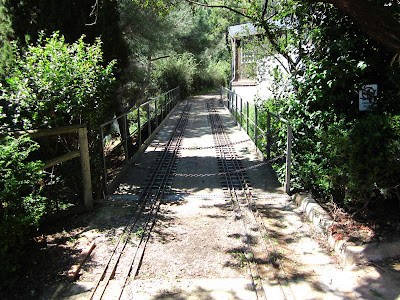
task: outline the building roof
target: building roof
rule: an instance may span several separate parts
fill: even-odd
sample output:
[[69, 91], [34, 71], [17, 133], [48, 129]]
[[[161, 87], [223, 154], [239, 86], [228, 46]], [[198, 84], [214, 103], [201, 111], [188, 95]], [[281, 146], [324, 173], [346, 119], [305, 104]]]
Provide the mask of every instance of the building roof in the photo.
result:
[[243, 24], [231, 26], [228, 29], [229, 34], [231, 38], [235, 38], [237, 39], [242, 37], [260, 34], [262, 32], [261, 28], [257, 27], [250, 23], [245, 23], [247, 24]]

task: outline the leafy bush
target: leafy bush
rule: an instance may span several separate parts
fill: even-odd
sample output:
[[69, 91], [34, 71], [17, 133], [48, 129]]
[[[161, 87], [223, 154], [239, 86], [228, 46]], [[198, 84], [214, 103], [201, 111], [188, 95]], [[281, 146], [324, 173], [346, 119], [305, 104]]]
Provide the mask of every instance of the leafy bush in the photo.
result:
[[[398, 197], [398, 178], [400, 178], [399, 139], [400, 128], [398, 116], [373, 112], [354, 118], [344, 114], [338, 114], [333, 111], [311, 110], [310, 106], [315, 105], [313, 100], [305, 98], [302, 101], [286, 94], [288, 98], [274, 99], [264, 103], [264, 111], [268, 110], [279, 114], [289, 120], [294, 131], [292, 166], [292, 187], [296, 190], [304, 190], [313, 192], [316, 196], [322, 199], [331, 199], [342, 206], [352, 210], [366, 206], [372, 201], [381, 201], [385, 199]], [[284, 160], [274, 166], [281, 180], [284, 180]], [[279, 135], [285, 135], [286, 127], [281, 124], [272, 122]], [[284, 151], [284, 144], [277, 151]], [[281, 153], [273, 153], [272, 157], [279, 155]]]
[[161, 60], [156, 63], [156, 69], [153, 76], [155, 84], [161, 92], [180, 86], [182, 96], [185, 97], [197, 91], [213, 88], [218, 88], [223, 85], [226, 85], [230, 70], [230, 64], [225, 61], [220, 61], [216, 63], [209, 59], [201, 64], [198, 64], [193, 54], [189, 53], [182, 54], [176, 54], [167, 59]]
[[206, 89], [216, 89], [222, 86], [227, 86], [230, 70], [230, 64], [226, 61], [221, 61], [215, 62], [210, 60], [206, 66], [200, 67], [198, 69], [194, 76], [194, 90], [199, 91]]
[[22, 55], [15, 45], [14, 50], [16, 58], [14, 71], [6, 78], [6, 84], [2, 90], [2, 99], [10, 103], [12, 108], [14, 125], [19, 128], [55, 127], [72, 124], [85, 123], [93, 127], [103, 120], [105, 115], [109, 114], [110, 102], [106, 100], [112, 92], [112, 88], [115, 80], [112, 72], [115, 62], [111, 63], [104, 67], [100, 40], [91, 46], [83, 42], [84, 36], [72, 45], [65, 43], [64, 37], [55, 32], [51, 37], [46, 38], [41, 34], [36, 46], [30, 45]]
[[154, 74], [154, 78], [157, 85], [161, 91], [167, 91], [176, 87], [180, 85], [181, 95], [183, 98], [191, 94], [193, 90], [194, 74], [196, 73], [197, 65], [193, 54], [189, 53], [185, 53], [183, 54], [178, 54], [174, 55], [169, 58], [160, 60], [156, 65], [156, 69]]
[[25, 136], [18, 138], [5, 137], [0, 139], [0, 189], [2, 192], [0, 194], [0, 282], [5, 283], [10, 272], [14, 272], [18, 267], [18, 262], [23, 254], [23, 247], [26, 244], [33, 229], [39, 225], [39, 222], [46, 211], [46, 201], [40, 194], [41, 187], [38, 184], [42, 176], [40, 169], [42, 165], [40, 161], [29, 161], [29, 154], [38, 148], [38, 145]]
[[[48, 38], [41, 34], [36, 45], [30, 45], [24, 52], [14, 45], [15, 63], [12, 73], [7, 76], [5, 84], [1, 87], [0, 106], [2, 102], [9, 121], [7, 126], [19, 129], [42, 128], [52, 128], [76, 124], [84, 124], [88, 125], [88, 130], [93, 182], [95, 191], [99, 190], [101, 167], [101, 159], [99, 155], [100, 140], [99, 133], [99, 125], [113, 115], [112, 101], [115, 85], [115, 79], [113, 73], [115, 61], [105, 65], [102, 56], [101, 43], [99, 39], [92, 45], [84, 43], [84, 36], [72, 44], [66, 43], [64, 37], [57, 32]], [[38, 158], [55, 157], [68, 151], [77, 143], [77, 135], [61, 138], [57, 147], [40, 142], [42, 146]], [[67, 167], [59, 166], [61, 180], [75, 192], [79, 194], [81, 192], [79, 164], [72, 161]]]
[[[277, 40], [279, 47], [272, 50], [280, 51], [298, 58], [291, 66], [286, 77], [276, 69], [270, 71], [275, 80], [271, 89], [272, 97], [263, 103], [263, 109], [271, 111], [290, 121], [293, 128], [292, 184], [293, 190], [306, 190], [322, 200], [333, 200], [342, 207], [352, 212], [373, 212], [371, 208], [383, 207], [389, 202], [392, 208], [396, 198], [400, 201], [399, 117], [400, 113], [399, 98], [399, 70], [391, 66], [392, 55], [374, 41], [365, 36], [349, 18], [333, 7], [325, 4], [310, 5], [310, 3], [282, 4], [281, 10], [273, 18], [284, 24], [291, 24], [286, 28], [285, 39]], [[366, 112], [360, 112], [358, 106], [358, 92], [364, 84], [378, 83], [379, 91], [376, 108]], [[282, 180], [284, 162], [278, 162], [275, 168]], [[273, 124], [280, 135], [285, 134], [285, 127]]]

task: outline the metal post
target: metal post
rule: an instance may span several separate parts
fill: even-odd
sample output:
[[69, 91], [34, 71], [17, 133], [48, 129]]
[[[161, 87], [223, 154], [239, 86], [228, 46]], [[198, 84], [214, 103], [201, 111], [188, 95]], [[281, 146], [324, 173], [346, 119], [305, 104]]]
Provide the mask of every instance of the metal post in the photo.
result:
[[267, 113], [267, 160], [270, 160], [271, 144], [271, 115], [269, 111]]
[[150, 105], [150, 101], [147, 106], [147, 110], [148, 126], [148, 137], [150, 137], [151, 133], [151, 120]]
[[238, 116], [237, 118], [238, 110], [238, 98], [236, 93], [235, 96], [235, 115], [236, 125], [238, 125]]
[[156, 125], [156, 129], [158, 126], [158, 117], [157, 102], [157, 98], [154, 99], [155, 107], [155, 113]]
[[258, 139], [258, 112], [256, 104], [254, 104], [255, 114], [254, 136], [254, 140], [256, 147], [258, 147], [257, 143]]
[[231, 93], [230, 94], [230, 109], [232, 116], [233, 114], [233, 95], [235, 94]]
[[169, 93], [167, 93], [166, 96], [167, 99], [168, 113], [171, 111], [170, 98]]
[[240, 99], [240, 125], [241, 129], [243, 126], [243, 122], [242, 124], [243, 118], [243, 113], [242, 115], [243, 109], [243, 101], [241, 97]]
[[83, 183], [84, 193], [84, 201], [85, 207], [89, 210], [93, 209], [93, 200], [91, 180], [90, 164], [90, 160], [88, 144], [87, 132], [87, 128], [85, 127], [79, 129], [78, 134], [79, 132], [79, 142], [81, 162], [81, 167]]
[[124, 136], [123, 138], [124, 142], [125, 154], [126, 158], [126, 162], [130, 161], [129, 160], [128, 147], [128, 142], [127, 127], [128, 129], [127, 124], [127, 115], [126, 115], [123, 117], [124, 121]]
[[160, 99], [160, 102], [161, 116], [162, 121], [164, 119], [163, 115], [164, 116], [163, 104], [162, 97], [159, 96], [158, 98]]
[[137, 111], [138, 121], [137, 119], [138, 129], [138, 147], [142, 146], [141, 145], [141, 138], [142, 140], [141, 133], [141, 129], [140, 114], [140, 107], [138, 107]]
[[103, 168], [103, 176], [104, 194], [107, 195], [108, 195], [107, 186], [107, 172], [106, 163], [106, 159], [104, 151], [104, 146], [105, 148], [104, 141], [104, 127], [100, 127], [101, 135], [102, 146], [102, 150]]
[[246, 131], [248, 135], [249, 133], [249, 102], [246, 102], [246, 121], [247, 119], [246, 126]]
[[161, 96], [163, 97], [164, 101], [164, 109], [165, 117], [168, 113], [167, 108], [167, 99], [166, 95]]
[[288, 124], [287, 133], [287, 140], [286, 159], [286, 170], [285, 187], [285, 191], [288, 195], [290, 191], [290, 181], [291, 161], [291, 155], [292, 139], [293, 135], [291, 126]]

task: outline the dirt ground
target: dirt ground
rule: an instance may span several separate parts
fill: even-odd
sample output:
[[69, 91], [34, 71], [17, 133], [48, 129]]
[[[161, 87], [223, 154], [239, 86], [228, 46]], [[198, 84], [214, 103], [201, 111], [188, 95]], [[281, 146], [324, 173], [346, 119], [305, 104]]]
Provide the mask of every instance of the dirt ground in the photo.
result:
[[[255, 249], [261, 249], [262, 239], [266, 241], [267, 251], [254, 251], [268, 299], [398, 299], [400, 295], [400, 257], [353, 267], [353, 269], [343, 268], [338, 259], [327, 247], [325, 238], [304, 216], [283, 192], [268, 164], [246, 172], [257, 199], [256, 204], [267, 233], [263, 237], [253, 228], [245, 232], [222, 188], [218, 176], [187, 176], [183, 174], [212, 174], [218, 172], [215, 149], [198, 150], [188, 149], [192, 147], [211, 146], [213, 142], [204, 101], [214, 96], [192, 97], [192, 107], [172, 188], [161, 207], [156, 224], [152, 231], [138, 274], [127, 286], [124, 298], [149, 299], [256, 299], [243, 251], [243, 239], [250, 240]], [[151, 170], [152, 162], [168, 139], [170, 131], [178, 118], [177, 112], [156, 137], [146, 151], [132, 166], [116, 191], [108, 200], [96, 205], [94, 212], [70, 217], [63, 227], [57, 227], [37, 239], [37, 244], [43, 245], [32, 252], [36, 259], [26, 268], [31, 270], [26, 278], [20, 278], [19, 290], [4, 299], [83, 299], [87, 298], [104, 265], [115, 246], [126, 223], [131, 217], [137, 198], [136, 194]], [[76, 283], [69, 283], [66, 279], [66, 273], [83, 249], [95, 240], [96, 246], [88, 261], [84, 264]], [[234, 145], [246, 168], [260, 163], [260, 158], [249, 141]], [[235, 126], [225, 108], [218, 108], [232, 141], [247, 141], [246, 135]], [[128, 249], [134, 249], [141, 235], [140, 228], [136, 228], [129, 237]], [[117, 271], [115, 284], [118, 290], [118, 280], [126, 271], [123, 264]]]

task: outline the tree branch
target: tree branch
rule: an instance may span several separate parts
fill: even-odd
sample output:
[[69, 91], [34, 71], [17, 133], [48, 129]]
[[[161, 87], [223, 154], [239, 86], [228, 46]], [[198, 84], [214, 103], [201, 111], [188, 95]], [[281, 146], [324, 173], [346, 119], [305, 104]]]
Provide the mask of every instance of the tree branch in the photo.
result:
[[261, 17], [261, 20], [264, 20], [265, 15], [267, 11], [268, 4], [268, 0], [265, 0], [264, 6]]
[[159, 57], [155, 58], [151, 58], [151, 60], [150, 58], [151, 62], [156, 61], [160, 59], [163, 59], [171, 57], [169, 56], [171, 55], [166, 55], [164, 56]]
[[224, 5], [211, 5], [191, 0], [185, 0], [186, 2], [199, 6], [210, 8], [219, 8], [226, 9], [240, 15], [249, 19], [254, 20], [253, 18], [243, 13], [228, 6]]
[[95, 18], [94, 22], [87, 24], [84, 25], [88, 26], [92, 26], [97, 24], [97, 20], [99, 11], [99, 0], [96, 0], [95, 4], [92, 6], [92, 10], [89, 16], [91, 17], [91, 16], [95, 15]]

